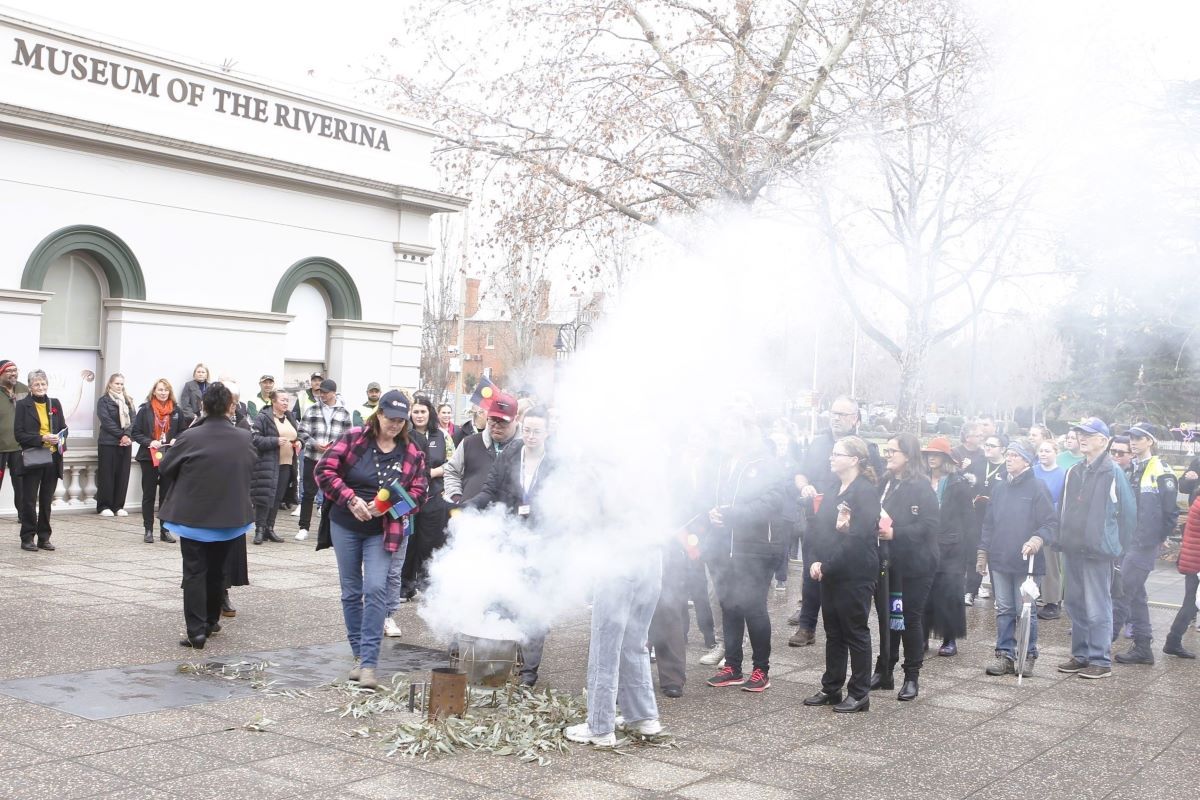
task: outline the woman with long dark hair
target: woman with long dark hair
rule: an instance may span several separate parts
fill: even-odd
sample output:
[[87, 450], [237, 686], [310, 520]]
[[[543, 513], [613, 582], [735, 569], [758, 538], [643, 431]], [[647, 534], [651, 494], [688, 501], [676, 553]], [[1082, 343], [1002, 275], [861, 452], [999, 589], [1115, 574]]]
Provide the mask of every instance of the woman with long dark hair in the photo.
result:
[[398, 482], [419, 508], [428, 488], [424, 453], [408, 433], [409, 402], [403, 393], [394, 389], [384, 394], [365, 427], [353, 428], [341, 436], [324, 452], [314, 470], [314, 479], [326, 498], [326, 513], [330, 515], [330, 543], [319, 538], [318, 549], [332, 545], [335, 551], [341, 585], [343, 615], [348, 637], [356, 662], [348, 677], [363, 687], [373, 689], [378, 686], [376, 671], [386, 612], [387, 578], [393, 557], [400, 550], [410, 524], [406, 516], [395, 520], [374, 501], [380, 491]]
[[[918, 437], [905, 431], [888, 441], [883, 451], [886, 462], [887, 476], [881, 492], [880, 540], [889, 543], [889, 589], [892, 604], [898, 598], [902, 604], [902, 631], [893, 631], [890, 637], [890, 653], [880, 654], [871, 684], [872, 689], [893, 689], [892, 671], [899, 660], [900, 644], [904, 645], [904, 682], [896, 698], [902, 702], [917, 698], [919, 673], [923, 664], [925, 640], [924, 625], [925, 608], [938, 564], [937, 532], [939, 519], [937, 498], [922, 470], [922, 455]], [[892, 622], [888, 620], [880, 620], [880, 626]]]
[[175, 444], [167, 450], [158, 469], [173, 486], [159, 513], [165, 527], [179, 537], [183, 564], [183, 600], [187, 635], [179, 644], [202, 650], [208, 637], [222, 630], [219, 623], [224, 592], [226, 559], [231, 548], [244, 546], [244, 535], [253, 528], [254, 514], [250, 498], [250, 483], [256, 456], [249, 432], [235, 426], [236, 400], [228, 388], [219, 382], [209, 385], [203, 399], [202, 418], [178, 436]]
[[967, 634], [966, 610], [962, 599], [964, 594], [964, 577], [960, 568], [969, 531], [975, 521], [972, 503], [976, 490], [959, 470], [959, 462], [948, 439], [936, 436], [922, 451], [929, 471], [929, 479], [940, 508], [936, 538], [939, 555], [938, 565], [926, 607], [925, 632], [944, 639], [939, 652], [957, 653], [956, 640]]
[[[141, 472], [142, 512], [145, 543], [154, 543], [154, 514], [156, 494], [161, 505], [170, 488], [170, 482], [163, 477], [156, 463], [187, 426], [187, 418], [176, 402], [172, 386], [166, 378], [160, 378], [155, 383], [133, 421], [132, 438], [140, 446], [136, 458]], [[175, 543], [177, 539], [165, 528], [160, 525], [160, 538], [162, 542]]]
[[[812, 537], [816, 556], [809, 568], [811, 577], [820, 583], [820, 599], [826, 637], [826, 662], [821, 691], [803, 701], [808, 706], [832, 705], [837, 712], [868, 711], [871, 679], [871, 639], [868, 624], [869, 613], [879, 573], [879, 551], [878, 546], [880, 507], [875, 473], [869, 462], [868, 445], [858, 436], [847, 436], [836, 441], [829, 457], [830, 468], [837, 478], [836, 493], [828, 492], [822, 496], [813, 523]], [[847, 685], [846, 674], [848, 657], [851, 665], [851, 676]], [[843, 686], [847, 696], [842, 698]]]

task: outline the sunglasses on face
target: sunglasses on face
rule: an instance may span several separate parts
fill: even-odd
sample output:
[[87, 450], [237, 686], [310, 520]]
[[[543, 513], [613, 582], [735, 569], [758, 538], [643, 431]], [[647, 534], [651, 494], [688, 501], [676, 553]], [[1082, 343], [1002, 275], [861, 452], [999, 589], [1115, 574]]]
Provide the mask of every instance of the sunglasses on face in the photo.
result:
[[1115, 456], [1127, 456], [1131, 455], [1131, 450], [1110, 450], [1111, 454]]

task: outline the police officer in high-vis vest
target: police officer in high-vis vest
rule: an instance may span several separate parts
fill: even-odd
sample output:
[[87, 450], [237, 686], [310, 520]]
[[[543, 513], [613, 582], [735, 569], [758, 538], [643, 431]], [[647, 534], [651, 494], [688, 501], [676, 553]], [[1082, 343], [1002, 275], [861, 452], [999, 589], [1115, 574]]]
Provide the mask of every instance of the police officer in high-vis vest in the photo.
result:
[[1145, 584], [1148, 576], [1154, 569], [1160, 546], [1174, 530], [1179, 513], [1177, 502], [1178, 490], [1175, 473], [1155, 452], [1160, 429], [1146, 422], [1140, 422], [1129, 428], [1130, 446], [1134, 456], [1130, 479], [1137, 501], [1137, 524], [1132, 540], [1120, 562], [1119, 586], [1114, 587], [1113, 608], [1113, 637], [1115, 642], [1126, 622], [1132, 623], [1134, 644], [1127, 652], [1115, 654], [1114, 661], [1124, 664], [1153, 664], [1152, 635]]

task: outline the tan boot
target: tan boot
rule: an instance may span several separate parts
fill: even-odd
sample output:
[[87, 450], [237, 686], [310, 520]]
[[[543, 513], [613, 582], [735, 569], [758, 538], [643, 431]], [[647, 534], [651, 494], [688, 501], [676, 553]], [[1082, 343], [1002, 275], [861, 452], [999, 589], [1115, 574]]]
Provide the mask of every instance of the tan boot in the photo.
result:
[[790, 637], [787, 644], [792, 647], [798, 647], [810, 645], [814, 644], [815, 636], [814, 631], [810, 629], [798, 628], [795, 634]]
[[359, 682], [361, 675], [361, 662], [357, 659], [355, 659], [354, 664], [349, 673], [348, 678], [350, 681]]
[[377, 688], [379, 684], [376, 676], [376, 672], [374, 668], [364, 667], [360, 669], [359, 685], [364, 688], [373, 690]]

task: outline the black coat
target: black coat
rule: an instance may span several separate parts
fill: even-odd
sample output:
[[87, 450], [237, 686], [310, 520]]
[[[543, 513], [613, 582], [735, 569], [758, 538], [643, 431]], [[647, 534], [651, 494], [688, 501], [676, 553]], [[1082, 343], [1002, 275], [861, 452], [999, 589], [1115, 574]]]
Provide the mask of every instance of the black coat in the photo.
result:
[[710, 490], [716, 508], [720, 511], [723, 525], [710, 527], [708, 548], [714, 557], [738, 558], [743, 557], [778, 558], [790, 540], [791, 526], [783, 520], [784, 503], [792, 477], [786, 473], [778, 459], [760, 452], [749, 456], [731, 465], [727, 458], [719, 460], [710, 474], [714, 483]]
[[99, 428], [97, 441], [98, 445], [118, 445], [120, 440], [124, 436], [131, 436], [133, 419], [135, 415], [135, 410], [131, 404], [127, 402], [128, 412], [131, 422], [129, 426], [124, 428], [121, 424], [118, 404], [106, 393], [97, 400], [96, 412], [99, 423]]
[[538, 498], [547, 478], [553, 473], [555, 466], [553, 455], [548, 447], [538, 471], [527, 494], [523, 489], [521, 481], [521, 455], [525, 441], [518, 439], [509, 443], [494, 461], [482, 489], [462, 505], [473, 508], [483, 509], [494, 503], [504, 505], [510, 513], [517, 514], [521, 505], [529, 504], [531, 513], [528, 521], [535, 522], [539, 506]]
[[[810, 534], [815, 545], [815, 556], [812, 560], [822, 564], [822, 581], [838, 583], [873, 583], [878, 580], [880, 569], [878, 545], [878, 526], [880, 515], [879, 490], [866, 478], [860, 475], [839, 495], [840, 481], [836, 490], [824, 494]], [[838, 506], [845, 502], [850, 508], [851, 517], [848, 532], [836, 531]]]
[[250, 498], [251, 479], [257, 457], [250, 433], [237, 427], [226, 417], [207, 417], [181, 433], [173, 447], [167, 449], [159, 468], [162, 475], [172, 480], [173, 484], [160, 511], [161, 520], [195, 527], [229, 528], [247, 525], [254, 521], [254, 512]]
[[[1178, 491], [1188, 495], [1188, 506], [1190, 507], [1200, 495], [1200, 477], [1189, 479], [1182, 476], [1178, 482]], [[1195, 473], [1200, 476], [1200, 455], [1192, 459], [1185, 471], [1185, 475], [1189, 472]]]
[[[150, 444], [154, 439], [155, 420], [151, 404], [147, 401], [139, 408], [132, 425], [131, 438], [140, 446], [134, 460], [145, 463], [151, 462]], [[166, 439], [168, 443], [176, 439], [182, 431], [187, 428], [189, 419], [177, 403], [170, 416], [170, 421]]]
[[[42, 446], [40, 427], [40, 423], [33, 396], [28, 395], [15, 403], [14, 409], [14, 434], [19, 446], [23, 449]], [[57, 434], [66, 428], [65, 417], [60, 401], [55, 398], [48, 398], [49, 407], [48, 412], [51, 433]], [[59, 478], [63, 477], [63, 458], [61, 450], [53, 454], [53, 466]], [[19, 458], [13, 471], [17, 474], [21, 474], [20, 460]]]
[[952, 572], [962, 568], [966, 555], [963, 551], [964, 541], [968, 533], [975, 524], [975, 513], [972, 506], [975, 489], [963, 474], [956, 472], [948, 477], [940, 499], [940, 510], [936, 538], [939, 551], [939, 572]]
[[891, 568], [902, 576], [931, 576], [936, 572], [939, 554], [937, 536], [940, 514], [937, 498], [927, 478], [919, 474], [901, 481], [890, 477], [883, 490], [881, 504], [892, 518], [894, 536], [889, 545]]
[[[262, 410], [254, 419], [251, 429], [251, 436], [256, 458], [250, 483], [251, 503], [256, 507], [269, 507], [275, 501], [280, 465], [279, 458], [280, 452], [278, 440], [279, 436], [278, 427], [273, 411], [269, 408]], [[285, 412], [293, 427], [298, 427], [296, 421], [290, 412]]]

